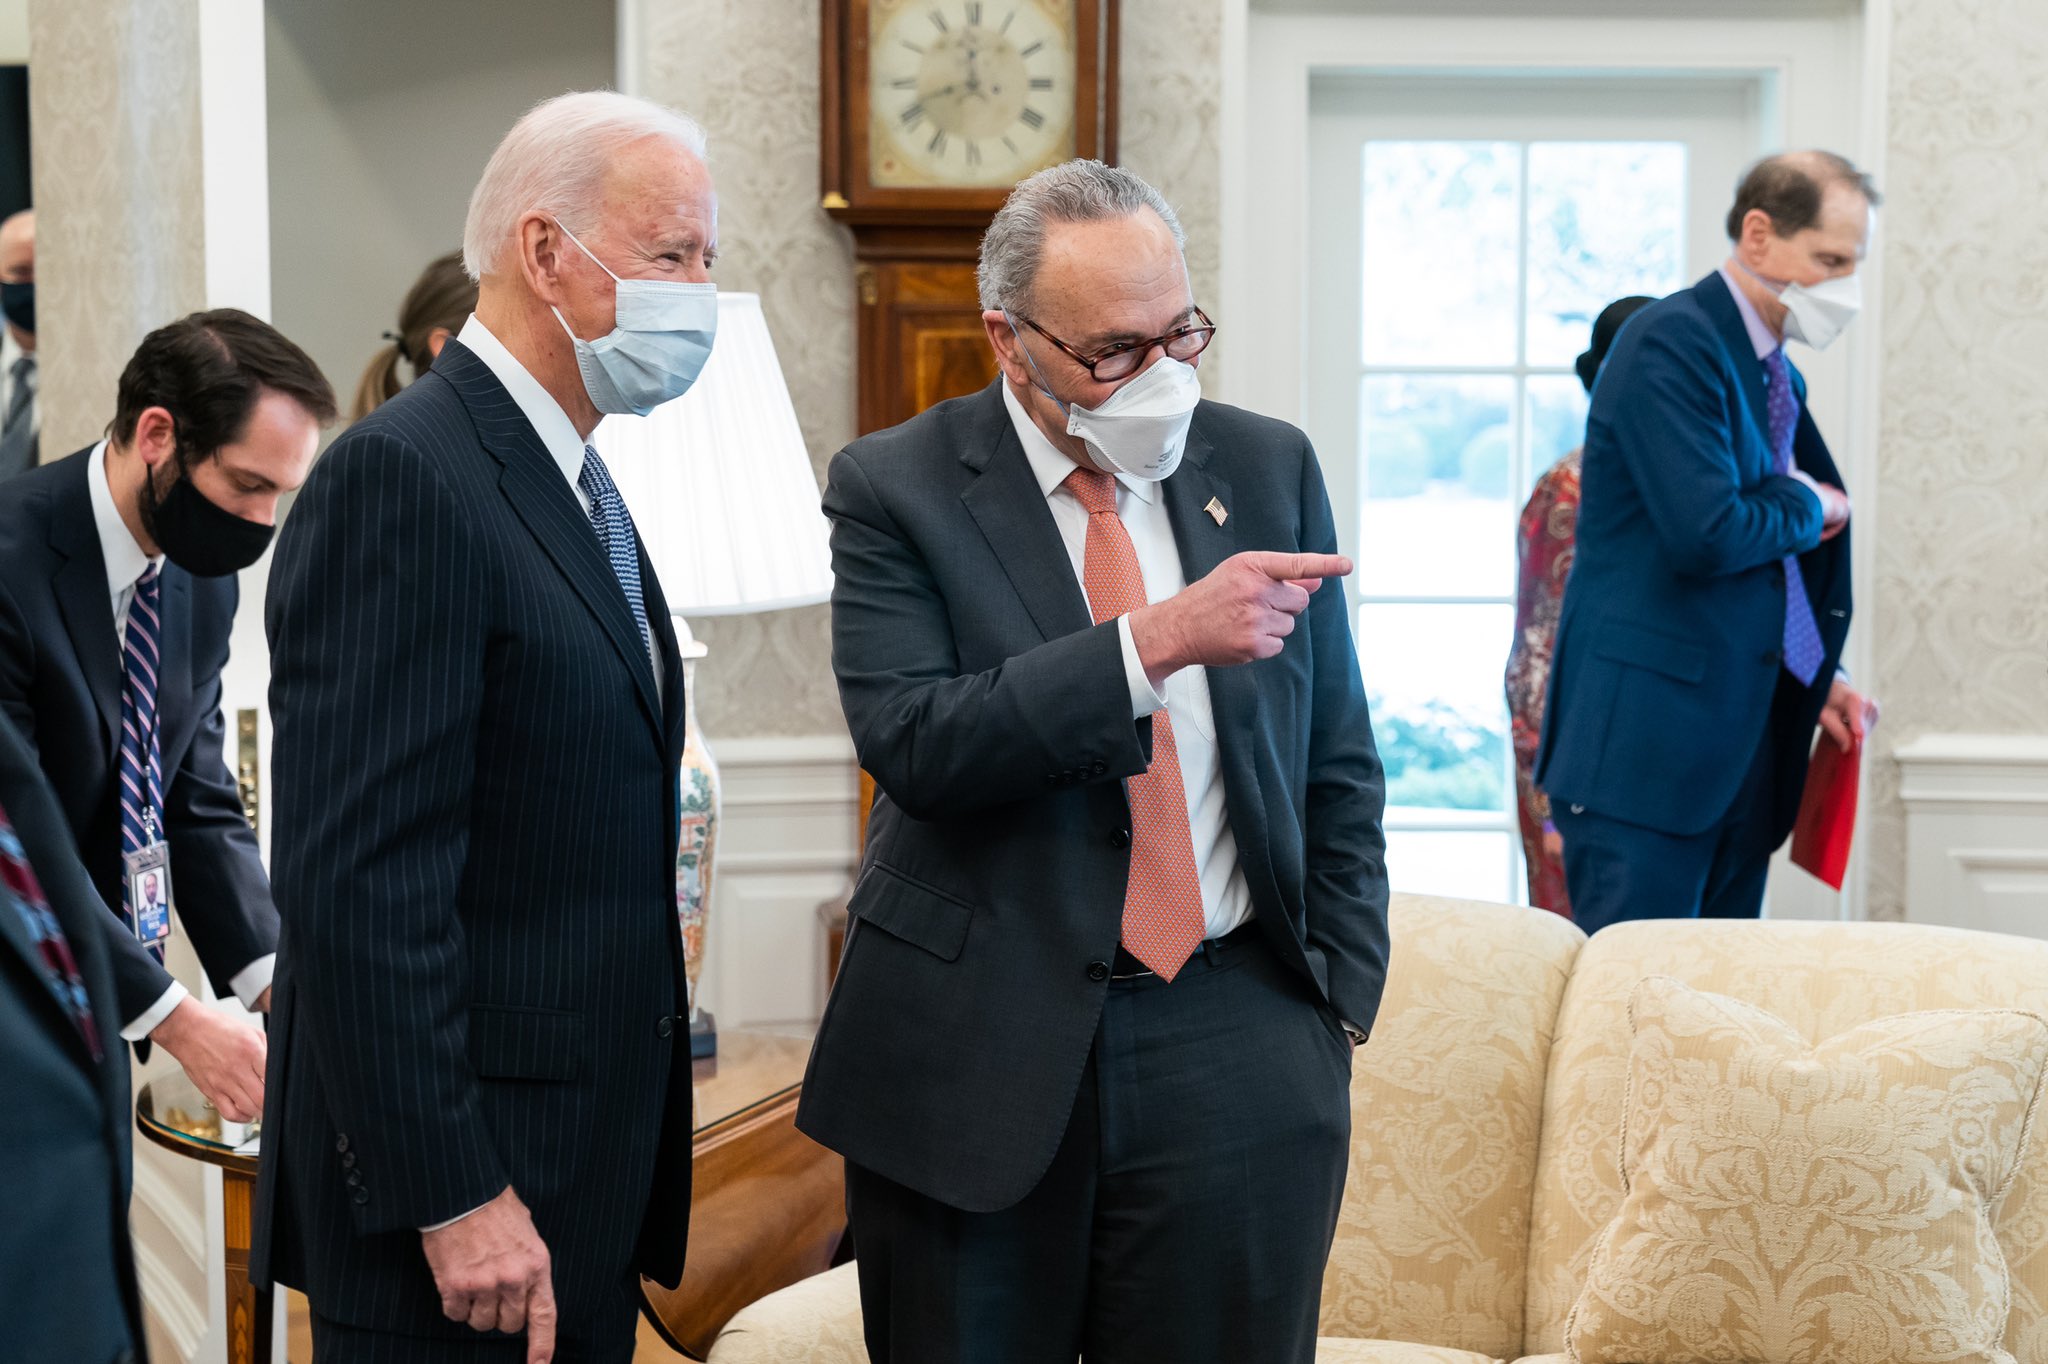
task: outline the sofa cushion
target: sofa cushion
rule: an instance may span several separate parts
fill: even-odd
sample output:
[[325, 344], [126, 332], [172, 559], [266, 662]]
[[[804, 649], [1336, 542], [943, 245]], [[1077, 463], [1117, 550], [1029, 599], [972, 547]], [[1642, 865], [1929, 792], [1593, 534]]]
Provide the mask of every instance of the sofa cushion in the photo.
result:
[[1618, 1139], [1626, 1201], [1596, 1248], [1589, 1277], [1566, 1328], [1578, 1364], [1942, 1364], [1965, 1359], [2011, 1364], [2001, 1347], [2011, 1291], [1990, 1215], [2016, 1175], [2048, 1066], [2048, 1020], [2016, 1010], [1934, 1011], [1878, 1019], [1815, 1045], [1761, 1008], [1650, 976], [1634, 992], [1626, 1117]]
[[707, 1357], [709, 1364], [870, 1364], [862, 1331], [862, 1321], [855, 1265], [848, 1264], [794, 1284], [744, 1307], [721, 1331]]
[[1346, 1191], [1324, 1287], [1320, 1333], [1330, 1337], [1424, 1341], [1489, 1357], [1512, 1357], [1521, 1352], [1528, 1224], [1544, 1086], [1556, 1016], [1585, 935], [1554, 914], [1533, 910], [1396, 894], [1390, 912], [1391, 959], [1386, 991], [1370, 1040], [1353, 1059], [1353, 1139]]
[[[1583, 1287], [1595, 1242], [1621, 1205], [1623, 1194], [1615, 1143], [1621, 1127], [1629, 1048], [1628, 999], [1644, 975], [1662, 974], [1749, 1002], [1777, 1015], [1808, 1040], [1826, 1038], [1887, 1015], [1918, 1010], [1996, 1005], [2048, 1014], [2048, 942], [1919, 925], [1779, 922], [1649, 921], [1617, 925], [1595, 936], [1580, 956], [1561, 1011], [1552, 1056], [1530, 1244], [1529, 1324], [1525, 1349], [1538, 1353], [1565, 1349], [1565, 1318]], [[2048, 1142], [2034, 1141], [1997, 1216], [1996, 1232], [2012, 1277], [2013, 1296], [2005, 1346], [2021, 1364], [2048, 1363]]]
[[1317, 1340], [1315, 1364], [1503, 1364], [1493, 1356], [1461, 1350], [1394, 1341], [1322, 1337]]

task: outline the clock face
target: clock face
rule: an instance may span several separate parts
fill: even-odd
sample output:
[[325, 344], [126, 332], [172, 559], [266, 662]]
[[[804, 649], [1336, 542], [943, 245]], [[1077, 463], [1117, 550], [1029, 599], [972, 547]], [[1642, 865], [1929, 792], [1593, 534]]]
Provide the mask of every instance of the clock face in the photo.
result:
[[1073, 0], [871, 0], [869, 15], [869, 89], [870, 181], [879, 187], [1007, 186], [1041, 168], [1074, 156], [1076, 71]]

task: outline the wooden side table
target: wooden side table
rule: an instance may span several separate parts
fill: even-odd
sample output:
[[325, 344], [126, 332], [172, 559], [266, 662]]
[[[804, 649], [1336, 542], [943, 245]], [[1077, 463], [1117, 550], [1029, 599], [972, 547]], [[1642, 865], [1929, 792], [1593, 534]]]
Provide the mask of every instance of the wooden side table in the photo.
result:
[[675, 1291], [642, 1279], [644, 1312], [663, 1340], [690, 1359], [703, 1361], [721, 1329], [739, 1310], [767, 1294], [829, 1268], [845, 1228], [844, 1162], [797, 1131], [793, 1120], [811, 1045], [808, 1039], [733, 1028], [720, 1032], [718, 1056], [694, 1062], [695, 1118], [693, 1192], [688, 1255], [683, 1279]]
[[240, 1150], [224, 1133], [222, 1118], [181, 1070], [155, 1078], [143, 1086], [137, 1096], [137, 1127], [148, 1139], [180, 1155], [223, 1168], [227, 1346], [227, 1364], [269, 1364], [271, 1357], [272, 1293], [256, 1289], [248, 1279], [258, 1155]]

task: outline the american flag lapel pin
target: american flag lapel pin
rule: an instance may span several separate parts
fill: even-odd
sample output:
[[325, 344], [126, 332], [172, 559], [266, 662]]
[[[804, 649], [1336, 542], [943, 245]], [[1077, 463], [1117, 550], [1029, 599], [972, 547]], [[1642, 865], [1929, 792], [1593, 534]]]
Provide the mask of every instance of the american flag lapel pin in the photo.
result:
[[1204, 508], [1219, 527], [1224, 524], [1228, 515], [1227, 510], [1217, 498], [1212, 497]]

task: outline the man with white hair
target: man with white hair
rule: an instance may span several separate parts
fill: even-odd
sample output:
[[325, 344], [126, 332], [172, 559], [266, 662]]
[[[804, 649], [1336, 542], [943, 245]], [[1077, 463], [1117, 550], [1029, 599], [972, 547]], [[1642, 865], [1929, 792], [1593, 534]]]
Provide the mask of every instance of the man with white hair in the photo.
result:
[[799, 1126], [845, 1157], [868, 1351], [875, 1364], [1237, 1364], [1304, 1364], [1313, 1358], [1319, 1295], [1347, 1169], [1351, 1049], [1373, 1025], [1388, 962], [1381, 774], [1342, 594], [1333, 516], [1310, 442], [1287, 424], [1200, 399], [1197, 364], [1215, 328], [1192, 297], [1177, 218], [1158, 191], [1127, 171], [1084, 160], [1047, 169], [1018, 185], [981, 244], [980, 299], [999, 377], [987, 388], [852, 444], [832, 461], [825, 507], [833, 521], [835, 668], [852, 737], [879, 790], [844, 954], [803, 1094]]
[[588, 439], [603, 413], [644, 412], [689, 388], [709, 351], [715, 326], [716, 203], [698, 125], [668, 109], [617, 93], [570, 93], [535, 107], [507, 133], [473, 191], [464, 260], [480, 286], [476, 312], [423, 378], [343, 435], [317, 466], [279, 540], [266, 617], [273, 656], [275, 891], [282, 922], [252, 1277], [305, 1290], [319, 1361], [630, 1360], [639, 1274], [678, 1283], [688, 1220], [692, 1112], [681, 947], [674, 896], [675, 776], [683, 739], [683, 673], [663, 594], [617, 491]]

